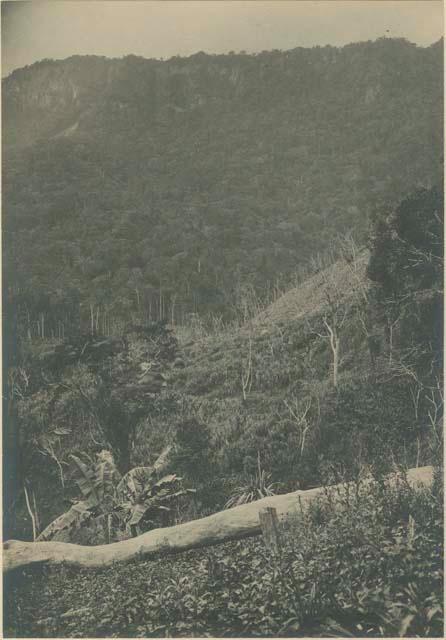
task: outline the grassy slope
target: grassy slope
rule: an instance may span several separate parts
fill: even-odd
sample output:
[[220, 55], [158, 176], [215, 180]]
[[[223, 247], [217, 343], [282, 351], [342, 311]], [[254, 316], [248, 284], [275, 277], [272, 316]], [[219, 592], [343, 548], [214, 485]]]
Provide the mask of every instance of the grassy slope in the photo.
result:
[[[198, 329], [192, 334], [180, 333], [180, 346], [185, 366], [180, 369], [172, 369], [168, 387], [158, 404], [158, 412], [141, 428], [139, 442], [145, 443], [136, 447], [135, 454], [141, 463], [161, 431], [167, 437], [176, 423], [184, 418], [197, 417], [210, 428], [217, 468], [226, 478], [231, 475], [245, 477], [254, 472], [259, 451], [265, 468], [273, 473], [273, 480], [286, 483], [289, 489], [304, 481], [303, 487], [315, 480], [307, 471], [298, 473], [300, 430], [288, 407], [299, 414], [311, 400], [310, 416], [314, 425], [320, 420], [318, 407], [333, 393], [329, 339], [316, 336], [315, 332], [324, 332], [322, 317], [329, 311], [327, 291], [340, 310], [339, 318], [348, 310], [341, 332], [341, 353], [340, 382], [367, 380], [370, 370], [365, 338], [352, 305], [359, 303], [367, 285], [365, 273], [367, 255], [361, 252], [355, 265], [341, 260], [311, 277], [287, 293], [240, 328], [206, 335]], [[244, 399], [242, 380], [248, 374], [250, 357], [252, 381]], [[285, 455], [288, 472], [279, 460], [278, 451]], [[309, 442], [316, 435], [309, 433]]]

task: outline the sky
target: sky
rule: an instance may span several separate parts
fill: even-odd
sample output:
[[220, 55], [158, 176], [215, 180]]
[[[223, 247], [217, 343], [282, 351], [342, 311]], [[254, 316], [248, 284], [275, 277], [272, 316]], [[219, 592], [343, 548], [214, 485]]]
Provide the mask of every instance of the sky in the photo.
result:
[[321, 0], [315, 1], [293, 0], [204, 1], [106, 0], [34, 0], [30, 2], [1, 1], [2, 31], [2, 75], [44, 58], [62, 59], [75, 54], [91, 54], [118, 57], [132, 53], [150, 58], [167, 58], [177, 55], [186, 56], [201, 51], [216, 53], [244, 50], [248, 52], [328, 44], [340, 46], [352, 42], [375, 39], [382, 36], [403, 37], [422, 46], [431, 44], [441, 38], [444, 29], [442, 0]]

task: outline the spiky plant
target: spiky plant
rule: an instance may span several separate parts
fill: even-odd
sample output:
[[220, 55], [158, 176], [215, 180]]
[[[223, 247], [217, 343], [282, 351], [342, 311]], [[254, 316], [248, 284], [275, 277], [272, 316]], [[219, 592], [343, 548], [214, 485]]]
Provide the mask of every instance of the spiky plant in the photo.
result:
[[276, 490], [280, 483], [271, 482], [271, 474], [263, 469], [262, 468], [260, 460], [260, 455], [258, 452], [257, 461], [257, 469], [255, 475], [251, 477], [248, 483], [235, 489], [234, 493], [225, 504], [225, 508], [230, 508], [258, 500], [266, 497], [270, 497], [276, 495]]

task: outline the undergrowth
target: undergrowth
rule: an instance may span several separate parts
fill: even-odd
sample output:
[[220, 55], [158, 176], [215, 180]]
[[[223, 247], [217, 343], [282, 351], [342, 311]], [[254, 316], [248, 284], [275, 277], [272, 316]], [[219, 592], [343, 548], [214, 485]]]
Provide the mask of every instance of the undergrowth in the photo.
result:
[[261, 537], [148, 561], [141, 560], [99, 571], [75, 570], [67, 568], [26, 570], [9, 578], [6, 586], [5, 635], [13, 637], [150, 637], [331, 636], [387, 637], [392, 636], [443, 637], [442, 507], [443, 503], [442, 480], [438, 472], [432, 489], [414, 490], [402, 479], [395, 488], [382, 481], [356, 485], [352, 491], [337, 493], [329, 490], [305, 512], [299, 512], [281, 528], [281, 552], [276, 557], [265, 548]]

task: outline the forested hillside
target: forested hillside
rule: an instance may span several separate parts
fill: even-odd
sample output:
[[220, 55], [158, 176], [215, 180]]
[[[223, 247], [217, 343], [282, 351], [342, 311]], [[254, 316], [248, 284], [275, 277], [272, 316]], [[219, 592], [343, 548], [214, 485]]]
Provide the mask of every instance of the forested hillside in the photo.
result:
[[[92, 545], [125, 540], [141, 532], [181, 523], [291, 490], [323, 486], [322, 499], [280, 529], [283, 546], [276, 557], [261, 542], [239, 542], [146, 562], [142, 559], [97, 570], [26, 567], [6, 577], [5, 628], [9, 636], [127, 637], [252, 636], [370, 635], [443, 637], [442, 599], [442, 419], [443, 411], [442, 350], [443, 192], [436, 188], [416, 192], [376, 220], [367, 252], [347, 243], [335, 263], [318, 272], [261, 311], [248, 306], [245, 322], [207, 333], [203, 324], [177, 328], [175, 333], [163, 323], [129, 327], [112, 337], [84, 334], [60, 340], [23, 340], [8, 375], [4, 438], [5, 535], [11, 537]], [[406, 484], [405, 468], [435, 465], [434, 486], [419, 492]], [[351, 479], [350, 491], [331, 489], [326, 485]], [[397, 469], [401, 472], [396, 486], [389, 485], [385, 475]], [[14, 553], [14, 544], [5, 543], [4, 554]]]
[[260, 484], [262, 492], [270, 485], [275, 493], [353, 477], [366, 465], [389, 471], [396, 463], [407, 467], [430, 463], [440, 455], [442, 404], [442, 308], [443, 226], [442, 191], [435, 188], [414, 193], [389, 215], [378, 218], [369, 241], [371, 253], [357, 248], [353, 241], [345, 245], [336, 262], [312, 276], [261, 311], [248, 305], [243, 322], [212, 330], [207, 336], [204, 323], [172, 330], [167, 324], [127, 325], [124, 331], [113, 336], [77, 334], [63, 340], [28, 340], [24, 335], [10, 356], [5, 398], [5, 484], [8, 500], [5, 506], [5, 525], [11, 536], [30, 529], [31, 523], [25, 509], [23, 486], [32, 486], [38, 501], [42, 529], [73, 496], [73, 454], [86, 453], [90, 458], [103, 449], [110, 451], [121, 474], [152, 462], [167, 447], [175, 448], [167, 467], [186, 478], [189, 487], [197, 491], [194, 508], [182, 507], [181, 520], [223, 508], [228, 501]]
[[79, 55], [62, 61], [45, 60], [14, 72], [3, 81], [3, 224], [6, 303], [14, 312], [22, 333], [34, 336], [61, 337], [79, 329], [111, 334], [125, 322], [167, 319], [182, 323], [192, 314], [234, 317], [234, 308], [249, 287], [268, 300], [275, 288], [290, 285], [292, 275], [314, 255], [327, 252], [335, 237], [349, 230], [358, 241], [364, 241], [371, 212], [394, 203], [416, 187], [429, 187], [438, 180], [442, 148], [442, 42], [423, 49], [404, 40], [384, 39], [337, 48], [328, 46], [257, 54], [198, 55], [161, 61], [128, 56], [122, 60]]

